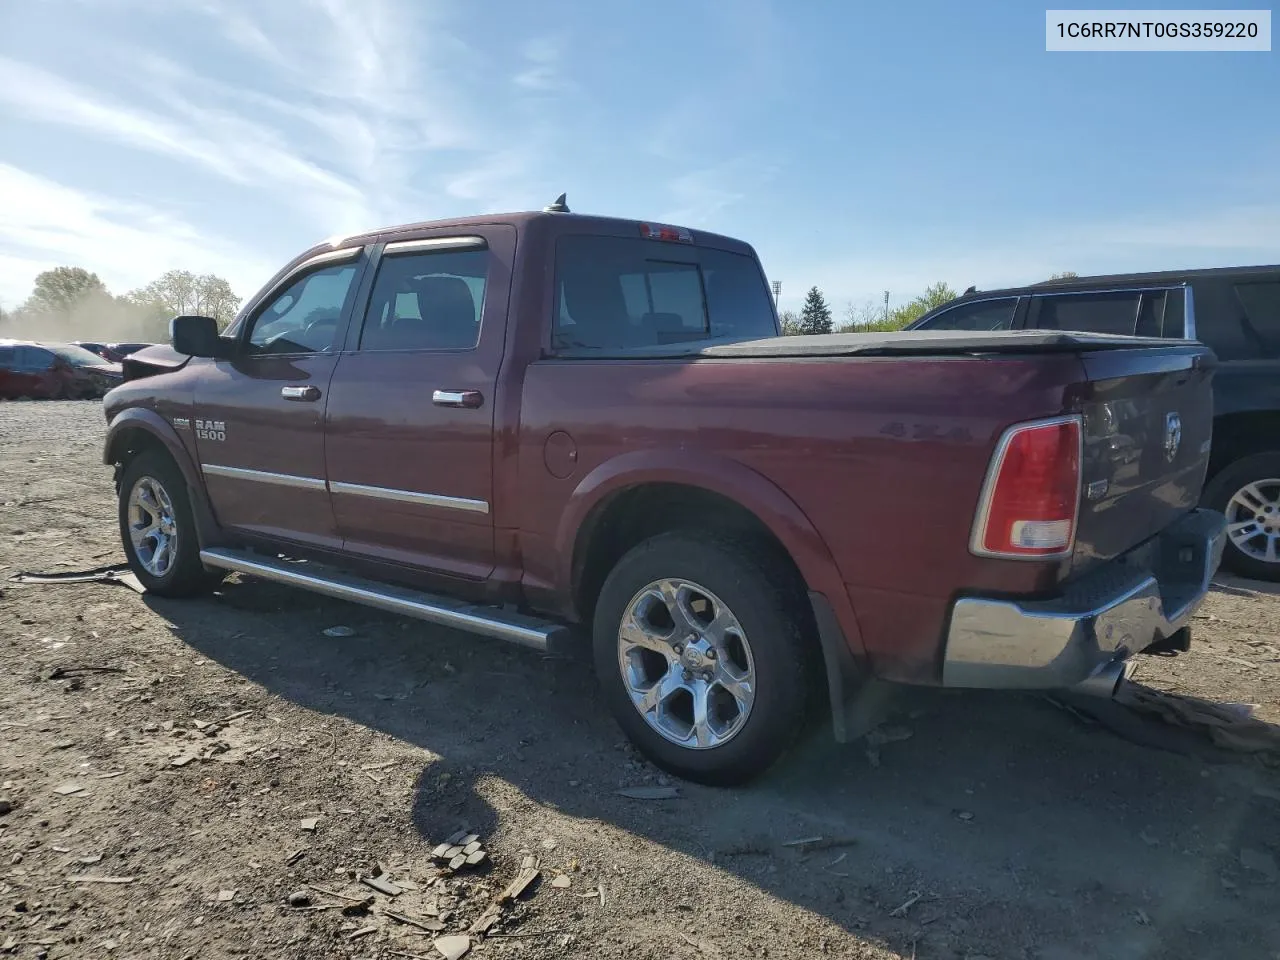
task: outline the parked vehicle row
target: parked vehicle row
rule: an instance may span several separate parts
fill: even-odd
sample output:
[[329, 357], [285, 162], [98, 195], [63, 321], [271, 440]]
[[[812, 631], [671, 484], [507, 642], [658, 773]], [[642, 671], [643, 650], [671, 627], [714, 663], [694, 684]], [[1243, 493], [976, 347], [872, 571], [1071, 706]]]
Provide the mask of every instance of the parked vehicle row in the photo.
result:
[[85, 399], [101, 397], [123, 380], [121, 365], [107, 360], [77, 345], [66, 343], [45, 343], [32, 341], [0, 340], [0, 399]]
[[559, 202], [546, 211], [399, 226], [315, 246], [284, 266], [221, 336], [212, 318], [175, 317], [172, 348], [147, 349], [126, 361], [127, 381], [107, 396], [105, 462], [117, 468], [120, 534], [131, 566], [148, 590], [167, 597], [197, 595], [230, 570], [546, 650], [589, 633], [604, 699], [633, 742], [663, 768], [703, 782], [736, 783], [765, 769], [798, 738], [816, 702], [829, 701], [838, 737], [853, 734], [846, 709], [867, 681], [1023, 689], [1113, 685], [1134, 653], [1185, 648], [1189, 618], [1207, 591], [1225, 539], [1222, 515], [1196, 508], [1210, 455], [1212, 351], [1188, 337], [1120, 337], [1047, 329], [784, 337], [754, 249], [735, 239], [678, 227], [573, 215]]
[[1223, 562], [1242, 575], [1274, 581], [1280, 580], [1280, 376], [1280, 269], [1279, 265], [1252, 267], [1075, 278], [1025, 287], [969, 293], [931, 312], [912, 326], [916, 330], [1078, 330], [1098, 333], [1198, 340], [1212, 348], [1217, 359], [1213, 393], [1213, 442], [1202, 504], [1227, 515], [1230, 535]]
[[119, 363], [126, 357], [140, 350], [156, 344], [141, 342], [128, 342], [106, 343], [79, 340], [71, 342], [84, 348], [110, 362]]

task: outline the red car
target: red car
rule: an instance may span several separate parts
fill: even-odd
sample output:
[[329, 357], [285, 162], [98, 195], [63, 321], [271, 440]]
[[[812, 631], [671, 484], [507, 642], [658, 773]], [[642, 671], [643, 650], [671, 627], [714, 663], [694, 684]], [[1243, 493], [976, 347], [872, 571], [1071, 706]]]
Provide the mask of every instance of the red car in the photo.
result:
[[1133, 654], [1186, 649], [1191, 615], [1207, 592], [1226, 537], [1222, 514], [1196, 508], [1209, 457], [1213, 355], [1202, 343], [1055, 331], [897, 333], [782, 337], [764, 273], [747, 243], [684, 228], [571, 214], [558, 204], [545, 211], [399, 226], [318, 245], [286, 264], [221, 336], [213, 318], [175, 317], [172, 350], [155, 348], [127, 361], [131, 378], [107, 397], [105, 462], [117, 466], [120, 532], [130, 565], [147, 589], [164, 596], [195, 595], [229, 570], [544, 650], [589, 635], [604, 702], [639, 748], [665, 769], [704, 782], [735, 783], [762, 771], [800, 737], [813, 704], [830, 697], [838, 738], [856, 734], [858, 693], [875, 681], [1012, 689], [1084, 688], [1110, 695]]
[[0, 340], [0, 399], [77, 399], [100, 398], [122, 381], [121, 365], [107, 361], [82, 347], [67, 343], [47, 343], [28, 341]]

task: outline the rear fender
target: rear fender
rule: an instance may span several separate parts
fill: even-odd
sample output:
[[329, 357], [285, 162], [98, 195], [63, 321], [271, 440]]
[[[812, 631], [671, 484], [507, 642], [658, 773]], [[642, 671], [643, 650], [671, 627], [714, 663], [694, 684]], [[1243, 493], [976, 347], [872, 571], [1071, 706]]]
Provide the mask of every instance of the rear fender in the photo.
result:
[[675, 483], [708, 490], [736, 503], [757, 517], [786, 549], [810, 590], [822, 594], [834, 613], [848, 645], [860, 658], [863, 650], [854, 612], [830, 551], [810, 520], [788, 495], [761, 474], [733, 459], [685, 450], [644, 450], [625, 453], [602, 463], [583, 478], [569, 499], [556, 531], [557, 585], [561, 596], [572, 596], [573, 561], [579, 532], [594, 508], [610, 496], [627, 488], [648, 483]]
[[155, 411], [143, 408], [129, 408], [118, 414], [109, 426], [104, 446], [103, 463], [110, 465], [123, 463], [130, 450], [145, 446], [157, 446], [165, 450], [178, 467], [185, 480], [201, 547], [219, 546], [226, 542], [213, 512], [202, 477], [191, 457], [172, 425]]

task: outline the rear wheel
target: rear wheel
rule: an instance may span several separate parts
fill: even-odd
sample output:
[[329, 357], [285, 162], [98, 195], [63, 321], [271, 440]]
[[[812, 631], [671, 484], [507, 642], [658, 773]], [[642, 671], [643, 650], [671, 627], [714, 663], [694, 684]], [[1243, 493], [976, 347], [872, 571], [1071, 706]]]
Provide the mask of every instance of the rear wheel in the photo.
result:
[[148, 591], [166, 597], [185, 597], [203, 592], [218, 580], [200, 563], [198, 538], [184, 478], [177, 466], [166, 453], [149, 449], [131, 460], [124, 468], [119, 486], [119, 521], [123, 546], [131, 569]]
[[649, 539], [626, 554], [607, 577], [597, 603], [593, 633], [596, 671], [611, 712], [637, 747], [657, 765], [679, 776], [704, 783], [731, 784], [746, 781], [770, 767], [798, 737], [808, 721], [817, 671], [816, 644], [803, 634], [803, 592], [769, 563], [767, 554], [751, 546], [671, 532]]
[[1205, 505], [1224, 514], [1227, 520], [1228, 541], [1223, 554], [1223, 565], [1240, 575], [1270, 581], [1280, 581], [1280, 452], [1267, 452], [1244, 457], [1230, 464], [1215, 476], [1206, 487], [1203, 499]]

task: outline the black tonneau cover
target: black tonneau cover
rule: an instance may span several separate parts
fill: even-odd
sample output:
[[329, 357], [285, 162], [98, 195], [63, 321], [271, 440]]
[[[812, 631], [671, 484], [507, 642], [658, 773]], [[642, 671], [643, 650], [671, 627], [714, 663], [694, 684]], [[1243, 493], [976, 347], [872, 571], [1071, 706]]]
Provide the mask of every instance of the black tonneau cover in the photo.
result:
[[716, 341], [696, 340], [655, 346], [602, 348], [574, 348], [557, 350], [556, 357], [570, 359], [791, 358], [849, 356], [970, 355], [1077, 352], [1117, 349], [1203, 346], [1195, 341], [1067, 331], [1029, 330], [986, 332], [947, 330], [920, 330], [868, 333], [848, 333], [801, 336], [784, 336], [738, 341]]

